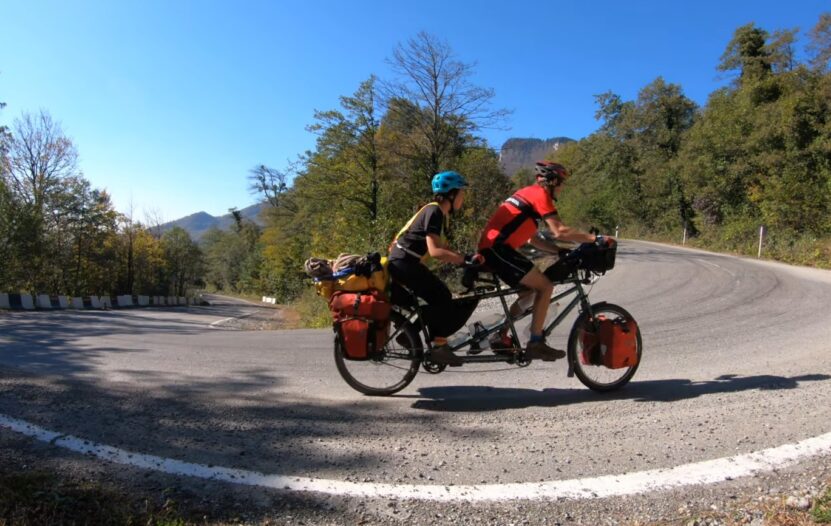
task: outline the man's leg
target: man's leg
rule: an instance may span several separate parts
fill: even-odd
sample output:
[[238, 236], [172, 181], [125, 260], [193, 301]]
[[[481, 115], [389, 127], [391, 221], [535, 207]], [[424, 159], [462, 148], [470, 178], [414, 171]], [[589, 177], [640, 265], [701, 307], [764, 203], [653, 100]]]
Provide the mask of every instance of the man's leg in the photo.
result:
[[533, 308], [530, 339], [526, 346], [526, 355], [531, 358], [538, 358], [544, 361], [552, 361], [566, 356], [565, 352], [548, 346], [543, 335], [543, 327], [554, 287], [553, 283], [538, 270], [533, 269], [521, 280], [521, 284], [535, 290], [535, 297]]
[[[534, 294], [534, 299], [532, 315], [531, 338], [526, 349], [527, 355], [532, 358], [540, 358], [544, 360], [553, 360], [565, 356], [564, 352], [547, 346], [542, 335], [544, 323], [554, 286], [541, 272], [534, 267], [533, 263], [509, 246], [503, 245], [496, 245], [481, 252], [487, 263], [497, 274], [504, 281], [512, 286], [524, 286], [532, 291], [520, 294], [520, 298], [511, 306], [509, 313], [514, 318], [525, 310], [522, 306], [529, 294]], [[505, 345], [514, 345], [503, 340], [500, 344], [501, 349]], [[495, 351], [499, 350], [494, 346]]]
[[532, 336], [541, 336], [543, 331], [543, 324], [544, 324], [554, 286], [540, 271], [534, 268], [519, 282], [523, 285], [531, 289], [535, 295], [532, 314], [531, 331]]

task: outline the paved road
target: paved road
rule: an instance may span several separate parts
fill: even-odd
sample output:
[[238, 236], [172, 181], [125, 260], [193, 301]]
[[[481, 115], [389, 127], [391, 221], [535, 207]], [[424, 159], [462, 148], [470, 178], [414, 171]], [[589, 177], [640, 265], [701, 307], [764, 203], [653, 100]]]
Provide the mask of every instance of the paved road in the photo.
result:
[[[639, 320], [646, 352], [642, 365], [631, 385], [612, 395], [597, 395], [566, 376], [565, 363], [534, 363], [530, 368], [494, 371], [495, 365], [469, 366], [434, 376], [422, 373], [400, 395], [383, 399], [360, 396], [340, 379], [332, 361], [331, 330], [253, 331], [224, 330], [222, 320], [255, 312], [262, 307], [220, 298], [213, 307], [86, 312], [13, 312], [0, 315], [0, 414], [124, 449], [212, 465], [227, 466], [270, 473], [343, 480], [412, 484], [477, 484], [568, 479], [668, 467], [759, 450], [831, 432], [831, 273], [638, 242], [623, 242], [615, 269], [595, 285], [590, 297], [622, 304]], [[550, 342], [564, 346], [568, 322]]]

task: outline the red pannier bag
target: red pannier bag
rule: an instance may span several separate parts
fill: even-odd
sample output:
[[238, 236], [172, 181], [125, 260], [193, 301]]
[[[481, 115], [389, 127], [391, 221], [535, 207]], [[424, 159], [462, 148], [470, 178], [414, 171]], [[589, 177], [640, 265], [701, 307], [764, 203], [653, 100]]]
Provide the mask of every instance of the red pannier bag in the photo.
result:
[[333, 326], [341, 341], [345, 358], [353, 360], [368, 360], [385, 345], [388, 332], [391, 305], [382, 292], [374, 290], [358, 292], [335, 292], [330, 300], [329, 304], [333, 319]]
[[638, 363], [637, 348], [637, 323], [633, 320], [627, 320], [620, 318], [611, 320], [602, 315], [598, 315], [599, 333], [595, 334], [593, 324], [588, 320], [581, 336], [581, 361], [586, 364], [603, 365], [608, 368], [615, 369], [631, 367]]
[[333, 313], [338, 313], [344, 316], [351, 317], [358, 317], [367, 318], [371, 320], [389, 320], [391, 309], [391, 304], [383, 293], [375, 289], [358, 292], [351, 292], [339, 291], [334, 293], [329, 302], [330, 309]]

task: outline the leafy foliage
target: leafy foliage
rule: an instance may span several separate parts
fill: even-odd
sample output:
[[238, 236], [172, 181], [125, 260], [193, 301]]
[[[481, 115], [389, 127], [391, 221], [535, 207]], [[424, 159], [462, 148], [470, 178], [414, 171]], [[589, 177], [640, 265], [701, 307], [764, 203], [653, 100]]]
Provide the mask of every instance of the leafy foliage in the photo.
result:
[[[48, 113], [42, 111], [36, 116], [25, 114], [16, 121], [12, 130], [0, 129], [0, 247], [4, 256], [4, 264], [0, 269], [0, 291], [48, 292], [71, 295], [124, 293], [129, 294], [184, 295], [187, 288], [198, 284], [201, 273], [201, 252], [183, 230], [166, 240], [114, 209], [107, 192], [93, 188], [77, 168], [77, 152], [74, 145]], [[182, 249], [189, 255], [182, 258]]]
[[831, 76], [827, 70], [829, 14], [824, 14], [809, 35], [810, 64], [796, 61], [797, 30], [766, 31], [751, 24], [738, 28], [721, 59], [720, 71], [737, 72], [736, 82], [712, 93], [705, 107], [699, 109], [683, 95], [681, 88], [658, 78], [640, 91], [636, 100], [626, 102], [612, 92], [597, 96], [600, 129], [585, 139], [561, 149], [556, 157], [573, 169], [573, 177], [559, 204], [565, 217], [610, 229], [620, 224], [629, 235], [676, 235], [686, 228], [688, 236], [697, 236], [694, 242], [716, 248], [751, 253], [761, 224], [768, 230], [768, 254], [787, 260], [829, 265], [831, 219]]
[[[489, 104], [494, 92], [470, 84], [471, 66], [458, 61], [447, 44], [424, 32], [395, 50], [391, 62], [399, 77], [385, 83], [372, 76], [360, 84], [353, 95], [341, 97], [339, 109], [315, 112], [314, 123], [307, 128], [318, 136], [315, 149], [300, 156], [292, 186], [281, 189], [279, 202], [257, 188], [271, 206], [265, 213], [267, 222], [257, 246], [249, 245], [249, 253], [229, 234], [214, 232], [205, 240], [208, 257], [208, 281], [218, 287], [239, 290], [241, 281], [232, 277], [233, 261], [241, 261], [255, 253], [261, 262], [259, 289], [285, 302], [299, 296], [309, 286], [301, 265], [309, 256], [335, 256], [342, 252], [363, 253], [385, 250], [396, 232], [420, 206], [431, 200], [430, 179], [439, 170], [452, 169], [462, 172], [471, 183], [466, 206], [453, 220], [453, 244], [460, 250], [472, 251], [478, 239], [480, 229], [493, 209], [511, 191], [510, 181], [500, 172], [497, 154], [473, 133], [482, 126], [493, 124], [505, 114], [503, 110], [491, 110]], [[234, 246], [243, 249], [237, 257], [227, 256]]]

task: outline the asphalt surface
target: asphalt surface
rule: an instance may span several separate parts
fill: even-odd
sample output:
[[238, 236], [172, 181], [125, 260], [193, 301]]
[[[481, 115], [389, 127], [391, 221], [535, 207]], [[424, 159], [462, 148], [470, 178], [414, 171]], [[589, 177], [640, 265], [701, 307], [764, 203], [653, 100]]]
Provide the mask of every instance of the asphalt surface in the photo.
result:
[[[83, 312], [0, 312], [0, 414], [127, 450], [199, 463], [277, 474], [363, 482], [452, 485], [559, 480], [649, 470], [756, 451], [831, 432], [831, 273], [640, 242], [623, 242], [615, 269], [593, 286], [590, 298], [621, 304], [639, 321], [644, 343], [644, 361], [632, 382], [619, 392], [600, 396], [567, 376], [565, 362], [540, 363], [521, 369], [495, 365], [469, 365], [434, 376], [421, 372], [407, 389], [390, 398], [368, 398], [352, 390], [334, 369], [330, 330], [235, 331], [227, 318], [251, 315], [264, 307], [217, 297], [211, 307]], [[548, 342], [564, 349], [569, 319]], [[525, 515], [543, 517], [548, 503]], [[589, 518], [570, 512], [569, 517], [590, 524]], [[808, 464], [828, 466], [827, 457]]]

